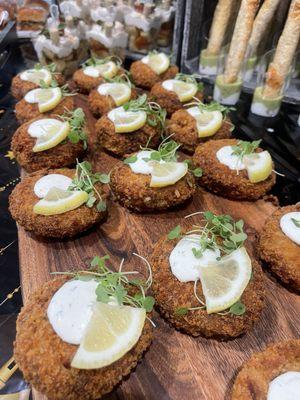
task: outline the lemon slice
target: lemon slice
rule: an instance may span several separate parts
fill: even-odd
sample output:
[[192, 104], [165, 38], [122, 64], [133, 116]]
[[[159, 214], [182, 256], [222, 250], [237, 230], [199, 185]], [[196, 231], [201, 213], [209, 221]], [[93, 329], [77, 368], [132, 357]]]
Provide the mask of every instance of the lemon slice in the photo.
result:
[[246, 168], [250, 182], [257, 183], [265, 180], [271, 175], [273, 167], [272, 159], [270, 153], [267, 151], [262, 151], [264, 152], [250, 154], [243, 157], [243, 161], [246, 167]]
[[200, 267], [200, 277], [202, 288], [206, 303], [207, 314], [222, 311], [230, 307], [239, 300], [250, 280], [252, 271], [251, 260], [245, 248], [242, 247], [225, 256], [218, 262], [208, 264], [206, 267]]
[[80, 345], [71, 363], [71, 367], [81, 369], [92, 369], [101, 368], [111, 364], [125, 355], [137, 342], [141, 335], [145, 321], [146, 313], [144, 309], [127, 306], [122, 306], [112, 305], [96, 302], [93, 313]]
[[197, 91], [197, 87], [194, 83], [189, 83], [174, 79], [170, 79], [172, 80], [167, 80], [162, 83], [162, 86], [167, 90], [174, 91], [177, 95], [179, 99], [181, 102], [185, 102], [190, 100], [196, 95]]
[[151, 178], [150, 187], [163, 187], [168, 186], [174, 184], [178, 181], [185, 176], [188, 170], [188, 165], [185, 163], [171, 162], [167, 162], [163, 163], [153, 162], [153, 168], [151, 174]]
[[108, 113], [108, 117], [114, 124], [115, 128], [115, 132], [120, 133], [127, 133], [135, 131], [139, 129], [145, 125], [147, 118], [146, 112], [142, 111], [125, 111], [123, 107], [119, 107], [114, 109]]
[[63, 141], [67, 137], [70, 130], [70, 127], [68, 122], [63, 123], [59, 121], [58, 120], [56, 125], [56, 123], [50, 126], [46, 129], [44, 134], [38, 137], [35, 145], [33, 148], [33, 152], [37, 152], [44, 151], [46, 150], [54, 147]]
[[62, 94], [61, 89], [57, 87], [57, 88], [42, 89], [38, 92], [37, 96], [39, 111], [42, 113], [49, 111], [53, 109], [59, 104], [62, 99]]
[[45, 197], [36, 203], [33, 208], [34, 213], [47, 216], [52, 215], [61, 214], [70, 211], [79, 207], [83, 204], [88, 200], [88, 194], [83, 191], [67, 191], [54, 187], [52, 187], [48, 192]]
[[127, 84], [123, 83], [105, 83], [100, 85], [99, 84], [98, 90], [99, 94], [104, 95], [110, 95], [113, 99], [116, 105], [120, 106], [129, 100], [130, 100], [131, 94], [131, 89]]
[[20, 77], [22, 80], [31, 82], [35, 84], [40, 85], [40, 82], [43, 81], [48, 85], [50, 84], [52, 80], [52, 76], [49, 70], [43, 68], [38, 70], [34, 69], [31, 69], [27, 70], [20, 74]]
[[141, 61], [149, 66], [155, 73], [159, 75], [163, 73], [169, 68], [170, 64], [170, 60], [169, 58], [166, 54], [162, 53], [153, 53], [151, 54], [150, 54], [145, 57], [143, 57]]
[[187, 110], [190, 114], [195, 118], [197, 127], [198, 135], [200, 137], [207, 137], [212, 136], [221, 128], [223, 121], [223, 114], [219, 111], [202, 111], [197, 107], [193, 107]]

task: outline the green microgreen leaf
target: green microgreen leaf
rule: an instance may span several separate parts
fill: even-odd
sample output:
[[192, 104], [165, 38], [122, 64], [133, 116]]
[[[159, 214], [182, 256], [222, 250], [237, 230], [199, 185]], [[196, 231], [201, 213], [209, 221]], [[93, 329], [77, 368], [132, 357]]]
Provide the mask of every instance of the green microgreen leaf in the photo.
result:
[[189, 310], [187, 307], [180, 307], [176, 309], [175, 312], [175, 316], [182, 316], [187, 314]]
[[167, 236], [169, 240], [172, 240], [180, 237], [181, 233], [181, 229], [180, 225], [177, 225], [174, 229], [169, 232]]
[[291, 218], [292, 221], [296, 227], [300, 228], [300, 220], [294, 219], [296, 218]]
[[197, 168], [189, 170], [192, 172], [195, 177], [201, 177], [203, 173], [203, 172], [201, 168]]
[[137, 160], [138, 159], [136, 155], [132, 155], [134, 156], [131, 156], [123, 160], [124, 163], [126, 164], [135, 163]]
[[238, 301], [230, 307], [229, 312], [234, 315], [238, 316], [242, 315], [246, 312], [246, 308], [244, 304], [240, 301]]
[[197, 258], [201, 258], [203, 254], [203, 253], [200, 249], [192, 248], [193, 255]]

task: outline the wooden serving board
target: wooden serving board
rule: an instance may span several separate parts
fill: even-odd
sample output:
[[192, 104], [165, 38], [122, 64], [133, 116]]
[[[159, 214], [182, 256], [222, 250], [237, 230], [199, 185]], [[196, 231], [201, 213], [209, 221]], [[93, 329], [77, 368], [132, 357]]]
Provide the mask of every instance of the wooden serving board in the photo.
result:
[[[268, 276], [266, 307], [259, 322], [255, 326], [253, 330], [240, 338], [226, 342], [190, 337], [177, 331], [171, 327], [156, 313], [155, 318], [156, 327], [152, 346], [134, 372], [112, 393], [104, 398], [108, 400], [116, 399], [137, 400], [176, 400], [189, 399], [197, 400], [229, 400], [233, 381], [240, 366], [254, 352], [264, 349], [268, 343], [287, 338], [299, 337], [300, 327], [299, 315], [300, 311], [299, 297], [283, 288], [273, 279]], [[177, 224], [186, 225], [182, 218], [196, 211], [209, 210], [219, 213], [228, 213], [237, 219], [243, 218], [249, 229], [259, 233], [267, 216], [276, 209], [272, 203], [261, 200], [254, 203], [230, 201], [199, 190], [191, 202], [183, 208], [174, 211], [142, 215], [131, 213], [112, 201], [107, 222], [74, 239], [61, 241], [39, 239], [19, 228], [20, 271], [24, 301], [46, 281], [51, 278], [51, 272], [71, 270], [75, 267], [83, 268], [93, 256], [109, 254], [113, 265], [117, 266], [123, 256], [130, 267], [140, 269], [141, 263], [131, 254], [135, 252], [148, 258], [157, 240], [164, 234], [168, 232]], [[91, 156], [97, 170], [108, 172], [117, 160], [101, 152], [97, 152]], [[94, 119], [89, 115], [89, 123], [93, 138]], [[45, 400], [45, 396], [35, 393], [35, 399]], [[192, 217], [187, 226], [197, 221], [197, 217]]]

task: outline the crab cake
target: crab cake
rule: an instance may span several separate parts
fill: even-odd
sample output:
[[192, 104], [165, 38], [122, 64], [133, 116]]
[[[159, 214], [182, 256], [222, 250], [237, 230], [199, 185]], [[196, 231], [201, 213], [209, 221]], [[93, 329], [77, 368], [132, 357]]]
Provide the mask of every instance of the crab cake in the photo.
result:
[[142, 147], [148, 146], [155, 149], [159, 143], [164, 130], [166, 113], [160, 106], [148, 102], [146, 93], [135, 100], [131, 100], [123, 106], [111, 110], [108, 114], [103, 116], [97, 121], [96, 126], [97, 141], [99, 146], [112, 153], [118, 156], [123, 156], [137, 151]]
[[218, 121], [212, 126], [209, 119], [205, 122], [199, 125], [197, 124], [197, 120], [195, 117], [195, 113], [191, 113], [188, 111], [197, 107], [193, 107], [189, 109], [180, 109], [174, 112], [168, 122], [167, 127], [168, 133], [173, 135], [174, 140], [181, 144], [181, 149], [189, 154], [193, 154], [196, 150], [197, 146], [210, 140], [226, 139], [231, 137], [231, 133], [234, 127], [229, 118], [221, 115]]
[[156, 83], [152, 88], [150, 94], [150, 98], [154, 101], [158, 103], [162, 108], [166, 109], [168, 116], [170, 116], [176, 111], [181, 109], [194, 98], [201, 100], [203, 100], [203, 86], [196, 81], [191, 75], [177, 74], [174, 79], [170, 79], [160, 82]]
[[103, 83], [99, 85], [96, 89], [92, 90], [90, 94], [88, 99], [89, 107], [95, 117], [99, 117], [107, 113], [112, 110], [112, 109], [122, 105], [131, 99], [137, 98], [137, 90], [131, 87], [127, 83], [123, 82], [117, 82], [113, 83]]
[[[162, 161], [153, 163], [150, 158], [153, 151], [146, 150], [133, 154], [123, 162], [118, 162], [111, 172], [111, 188], [117, 200], [124, 206], [134, 211], [143, 212], [159, 210], [165, 210], [182, 204], [192, 197], [195, 192], [195, 180], [193, 175], [188, 171], [187, 164], [175, 162], [166, 162]], [[171, 164], [171, 168], [175, 166], [174, 170], [169, 171], [168, 168]]]
[[253, 354], [249, 360], [243, 365], [235, 381], [232, 392], [231, 400], [273, 400], [278, 399], [282, 400], [289, 399], [298, 400], [300, 391], [300, 340], [295, 339], [291, 339], [270, 345], [262, 352]]
[[275, 183], [275, 174], [273, 171], [273, 163], [269, 153], [257, 147], [259, 141], [253, 142], [245, 142], [234, 139], [224, 139], [220, 140], [211, 140], [198, 146], [193, 157], [193, 162], [196, 167], [202, 168], [203, 172], [202, 177], [198, 179], [200, 185], [214, 193], [220, 196], [236, 200], [249, 200], [254, 201], [264, 196], [272, 187]]
[[[11, 90], [12, 94], [17, 100], [21, 100], [29, 91], [40, 87], [40, 83], [33, 82], [27, 78], [31, 78], [25, 75], [24, 77], [24, 73], [32, 71], [36, 71], [34, 70], [27, 70], [17, 75], [12, 79]], [[58, 86], [61, 86], [65, 84], [65, 80], [62, 74], [60, 73], [51, 73], [51, 78], [57, 82]], [[35, 81], [37, 80], [33, 78], [34, 82]], [[41, 68], [43, 70], [47, 68]], [[25, 80], [21, 78], [25, 78], [26, 80]], [[38, 71], [40, 70], [35, 70]]]
[[170, 58], [163, 53], [150, 53], [145, 57], [140, 60], [133, 62], [130, 67], [130, 73], [133, 81], [135, 85], [144, 89], [150, 90], [156, 83], [164, 81], [170, 79], [174, 78], [178, 72], [178, 67], [174, 65], [170, 65]]
[[[32, 120], [20, 126], [12, 137], [11, 148], [18, 163], [28, 172], [32, 172], [47, 168], [58, 168], [67, 167], [76, 164], [76, 159], [80, 159], [84, 155], [86, 146], [85, 141], [80, 139], [77, 132], [69, 122], [61, 120], [57, 115], [49, 115], [49, 117], [43, 116]], [[40, 136], [46, 133], [48, 128], [49, 133], [56, 123], [62, 134], [59, 142], [53, 142], [51, 146], [47, 148], [40, 150], [36, 148]], [[87, 135], [87, 127], [83, 126], [80, 130], [80, 134]], [[77, 135], [74, 143], [67, 137], [71, 134]]]
[[273, 213], [267, 220], [260, 234], [259, 247], [260, 256], [267, 264], [270, 270], [283, 282], [289, 287], [300, 292], [300, 204], [280, 208]]
[[75, 83], [79, 91], [84, 94], [90, 94], [91, 90], [95, 88], [101, 84], [105, 82], [105, 78], [111, 79], [118, 75], [125, 73], [119, 62], [115, 62], [110, 58], [112, 57], [108, 57], [104, 59], [91, 59], [86, 62], [83, 67], [76, 71], [73, 76], [73, 80]]
[[[247, 245], [231, 252], [229, 256], [223, 256], [219, 262], [220, 252], [217, 247], [201, 250], [203, 242], [201, 234], [187, 232], [179, 235], [174, 235], [180, 231], [180, 225], [157, 242], [150, 260], [153, 277], [152, 291], [159, 311], [175, 328], [193, 336], [201, 335], [207, 338], [226, 339], [231, 339], [246, 333], [259, 318], [264, 306], [264, 277], [260, 265], [249, 250]], [[246, 276], [240, 291], [233, 296], [231, 303], [225, 303], [223, 307], [217, 308], [216, 301], [220, 298], [227, 298], [227, 294], [218, 294], [214, 284], [219, 282], [222, 289], [224, 268], [228, 266], [228, 274], [224, 278], [227, 286], [232, 277], [228, 279], [231, 269], [236, 266], [233, 256], [237, 260], [241, 259], [246, 264], [241, 264], [240, 270], [245, 269], [241, 274]], [[214, 273], [209, 280], [208, 272], [213, 269]], [[230, 256], [233, 259], [225, 265], [225, 260]], [[251, 267], [249, 267], [249, 254], [251, 262]]]
[[[61, 338], [61, 328], [58, 333], [50, 322], [50, 308], [53, 299], [58, 300], [59, 290], [62, 290], [64, 285], [75, 283], [81, 289], [79, 295], [81, 305], [69, 291], [71, 297], [69, 307], [74, 309], [74, 304], [82, 308], [85, 304], [87, 313], [92, 314], [85, 300], [82, 296], [82, 285], [91, 285], [91, 281], [69, 280], [65, 278], [57, 278], [46, 283], [30, 298], [18, 316], [16, 338], [14, 346], [14, 355], [19, 367], [27, 381], [36, 389], [52, 400], [95, 400], [112, 391], [115, 386], [134, 369], [143, 354], [151, 344], [153, 328], [147, 319], [137, 342], [123, 356], [107, 366], [91, 369], [81, 369], [70, 366], [79, 346], [72, 344]], [[78, 327], [78, 320], [84, 320], [86, 326], [89, 320], [73, 309], [73, 313], [69, 312], [69, 319], [76, 317], [74, 323]], [[62, 303], [59, 307], [66, 311]], [[73, 331], [71, 326], [69, 331]]]
[[[39, 106], [37, 102], [28, 102], [25, 97], [28, 96], [31, 91], [26, 94], [26, 96], [15, 105], [15, 109], [16, 117], [20, 124], [22, 124], [34, 118], [40, 117], [44, 115], [54, 114], [58, 115], [62, 115], [66, 111], [72, 111], [75, 107], [75, 103], [74, 96], [68, 96], [66, 97], [62, 96], [60, 101], [52, 108], [48, 111], [42, 112], [39, 111]], [[39, 90], [38, 88], [33, 90]]]
[[[90, 228], [97, 223], [103, 220], [106, 216], [106, 210], [97, 210], [96, 204], [91, 207], [87, 206], [86, 202], [88, 198], [83, 196], [85, 192], [80, 192], [81, 198], [76, 200], [76, 206], [72, 204], [75, 207], [68, 206], [69, 211], [64, 212], [60, 208], [58, 213], [51, 215], [47, 215], [48, 210], [39, 211], [35, 211], [36, 207], [43, 199], [46, 207], [54, 203], [53, 198], [46, 201], [49, 193], [52, 189], [59, 190], [58, 195], [52, 194], [56, 199], [59, 195], [59, 200], [63, 200], [70, 185], [72, 185], [72, 180], [75, 176], [75, 170], [69, 169], [50, 169], [48, 170], [40, 170], [25, 177], [15, 188], [11, 194], [9, 200], [9, 209], [13, 218], [25, 229], [34, 233], [39, 236], [56, 238], [71, 237]], [[108, 195], [105, 187], [99, 183], [95, 186], [101, 196], [102, 201], [106, 201]], [[73, 195], [77, 195], [77, 191], [72, 191]]]

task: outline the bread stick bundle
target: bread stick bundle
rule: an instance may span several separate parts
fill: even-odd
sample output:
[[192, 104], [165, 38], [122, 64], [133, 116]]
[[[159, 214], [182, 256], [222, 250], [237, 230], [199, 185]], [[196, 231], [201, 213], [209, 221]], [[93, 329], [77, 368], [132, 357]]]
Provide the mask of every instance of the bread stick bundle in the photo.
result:
[[283, 30], [278, 42], [272, 62], [269, 65], [266, 75], [266, 80], [264, 86], [258, 86], [255, 90], [251, 107], [252, 112], [259, 115], [273, 117], [279, 112], [281, 102], [283, 97], [283, 93], [286, 80], [291, 72], [292, 65], [299, 41], [300, 35], [300, 0], [292, 0], [286, 22]]
[[224, 39], [235, 8], [239, 6], [239, 0], [219, 0], [215, 10], [211, 27], [208, 41], [207, 48], [201, 51], [200, 60], [200, 65], [199, 67], [200, 73], [207, 75], [216, 75], [217, 71], [218, 56], [219, 56], [221, 49], [224, 44]]
[[260, 0], [242, 0], [229, 49], [225, 64], [224, 73], [217, 76], [214, 89], [214, 100], [227, 105], [232, 105], [236, 104], [239, 98], [242, 84], [241, 73], [245, 55], [247, 50], [248, 42], [250, 38], [256, 13], [259, 6]]

